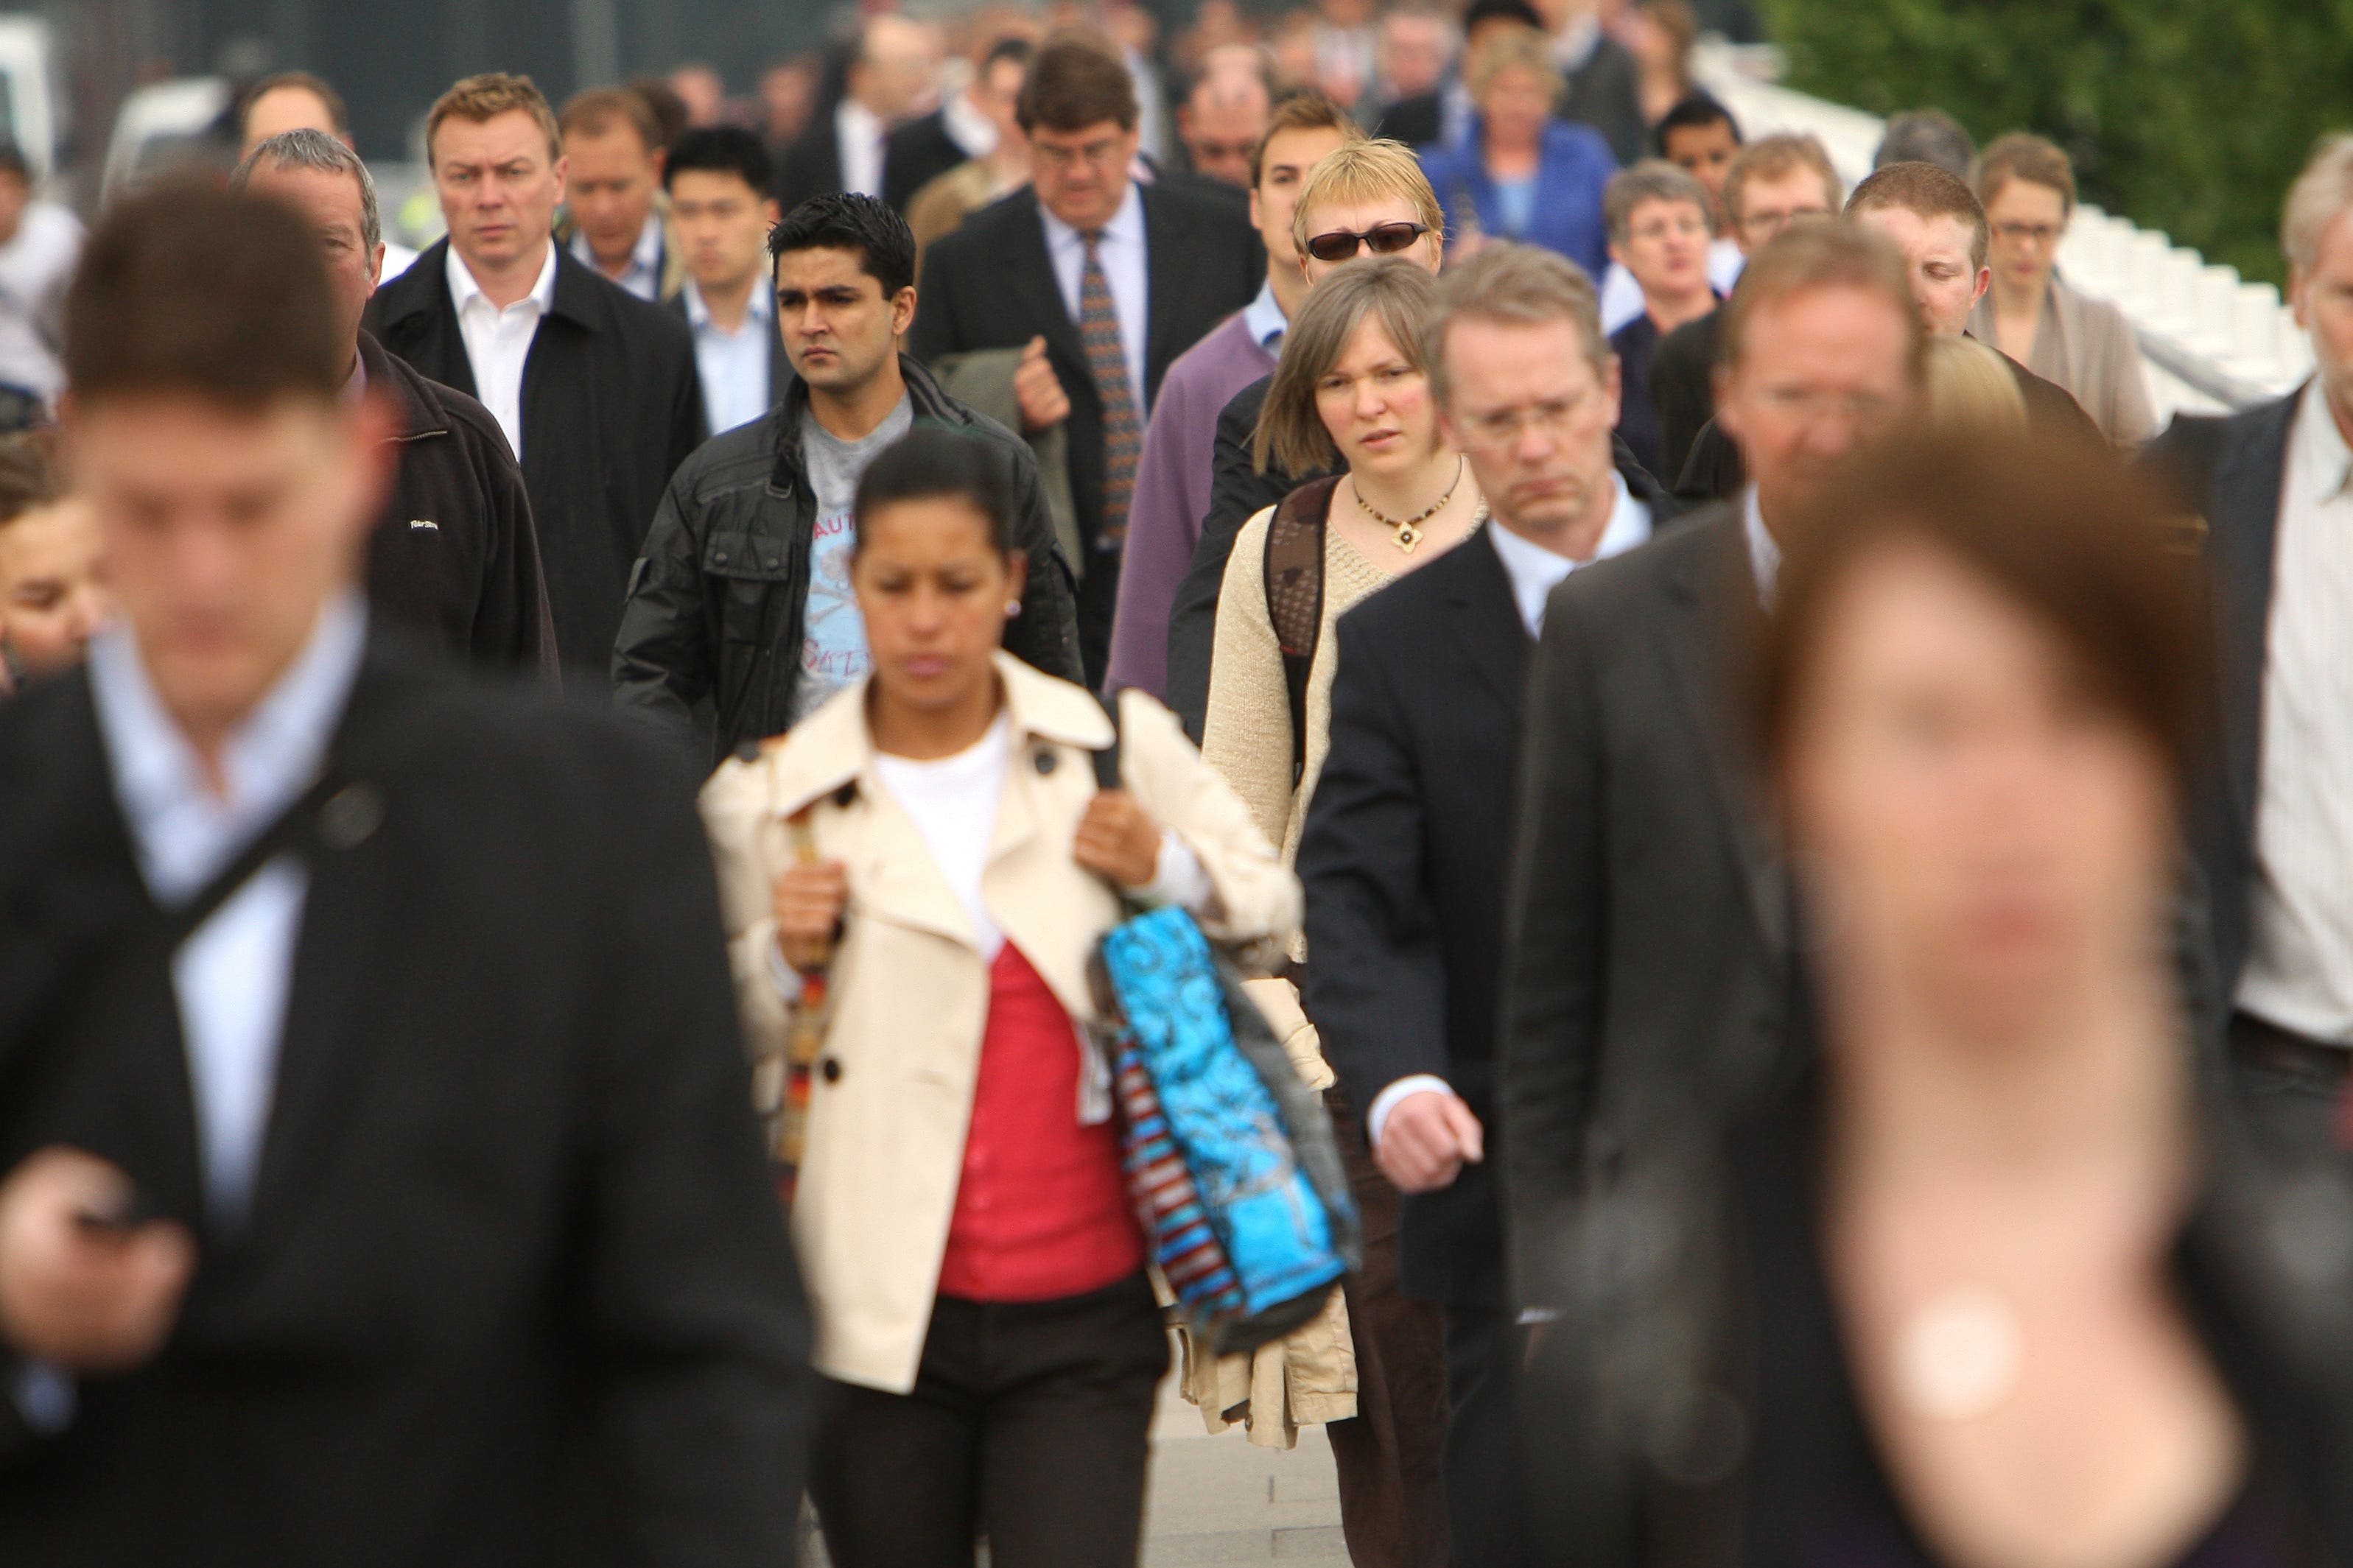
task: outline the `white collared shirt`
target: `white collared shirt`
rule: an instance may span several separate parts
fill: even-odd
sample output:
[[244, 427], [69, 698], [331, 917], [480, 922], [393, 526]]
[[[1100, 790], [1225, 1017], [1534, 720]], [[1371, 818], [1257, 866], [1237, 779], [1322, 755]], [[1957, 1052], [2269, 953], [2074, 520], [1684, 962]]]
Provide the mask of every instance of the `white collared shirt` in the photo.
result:
[[[1491, 520], [1484, 532], [1504, 568], [1519, 614], [1532, 638], [1541, 634], [1546, 602], [1552, 591], [1583, 563], [1564, 556]], [[1633, 498], [1622, 474], [1612, 473], [1617, 487], [1612, 510], [1592, 560], [1607, 559], [1648, 541], [1654, 526], [1648, 505]], [[1375, 1098], [1366, 1116], [1368, 1140], [1377, 1149], [1391, 1110], [1409, 1096], [1425, 1091], [1452, 1092], [1451, 1085], [1439, 1075], [1410, 1074], [1388, 1084]]]
[[973, 104], [967, 89], [952, 95], [942, 107], [942, 124], [950, 140], [970, 159], [983, 158], [995, 151], [999, 137], [997, 124]]
[[523, 432], [520, 402], [524, 368], [541, 320], [553, 309], [557, 265], [555, 247], [551, 238], [542, 268], [529, 295], [502, 309], [491, 303], [453, 245], [447, 252], [447, 279], [475, 383], [476, 395], [498, 422], [518, 462], [523, 456]]
[[2353, 456], [2336, 421], [2320, 378], [2314, 378], [2298, 403], [2288, 447], [2275, 544], [2262, 693], [2261, 763], [2255, 806], [2255, 873], [2250, 901], [2250, 945], [2236, 999], [2238, 1005], [2274, 1025], [2314, 1039], [2353, 1047]]
[[1744, 489], [1741, 500], [1746, 544], [1761, 605], [1769, 613], [1775, 603], [1782, 551], [1764, 521], [1757, 488], [1753, 483]]
[[[1113, 301], [1138, 419], [1146, 415], [1145, 363], [1148, 328], [1148, 257], [1143, 205], [1139, 188], [1131, 181], [1121, 205], [1101, 231], [1096, 251]], [[1040, 205], [1039, 209], [1054, 272], [1071, 321], [1075, 325], [1082, 321], [1082, 287], [1087, 246], [1079, 232]]]
[[1279, 353], [1281, 343], [1287, 331], [1288, 319], [1276, 299], [1271, 281], [1261, 283], [1261, 289], [1242, 312], [1245, 325], [1255, 343], [1271, 353]]
[[852, 98], [845, 96], [835, 109], [835, 122], [842, 185], [844, 193], [879, 196], [881, 193], [888, 127], [880, 117]]
[[[205, 782], [196, 755], [149, 684], [131, 626], [120, 622], [91, 639], [90, 686], [116, 792], [148, 890], [167, 908], [193, 896], [301, 795], [317, 775], [350, 694], [364, 649], [368, 611], [357, 593], [347, 593], [326, 606], [302, 651], [224, 745], [219, 762], [227, 793], [216, 796]], [[307, 885], [306, 868], [290, 853], [274, 858], [217, 909], [178, 950], [171, 965], [194, 1100], [207, 1210], [232, 1229], [247, 1213], [272, 1102], [283, 1020]]]
[[576, 260], [648, 303], [659, 302], [662, 268], [663, 225], [659, 210], [650, 210], [622, 273], [617, 278], [606, 273], [596, 258], [585, 231], [575, 231], [570, 248]]
[[776, 391], [770, 386], [771, 342], [775, 331], [773, 293], [755, 280], [743, 321], [732, 333], [716, 325], [694, 279], [688, 279], [681, 290], [694, 342], [698, 369], [711, 430], [717, 435], [760, 418], [772, 405]]

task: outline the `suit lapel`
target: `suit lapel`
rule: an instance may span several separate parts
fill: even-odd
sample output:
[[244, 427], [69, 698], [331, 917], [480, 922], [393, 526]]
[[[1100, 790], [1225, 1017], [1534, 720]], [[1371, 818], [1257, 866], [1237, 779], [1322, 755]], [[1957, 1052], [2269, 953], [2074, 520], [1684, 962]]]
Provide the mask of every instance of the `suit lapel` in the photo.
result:
[[[1003, 272], [1012, 297], [1020, 302], [1020, 312], [1035, 322], [1050, 347], [1083, 375], [1088, 363], [1077, 325], [1071, 320], [1060, 289], [1034, 195], [1025, 191], [1008, 214], [1008, 241], [1003, 256]], [[1082, 386], [1067, 388], [1073, 396], [1093, 397], [1092, 381], [1085, 380]]]
[[1765, 933], [1778, 950], [1789, 940], [1785, 878], [1749, 746], [1741, 738], [1730, 685], [1731, 649], [1754, 641], [1762, 629], [1762, 611], [1757, 598], [1739, 512], [1730, 510], [1715, 520], [1715, 548], [1687, 553], [1666, 588], [1670, 612], [1658, 626], [1690, 718], [1699, 731], [1709, 763], [1709, 772], [1739, 856], [1753, 909]]
[[2246, 439], [2227, 441], [2210, 486], [2213, 514], [2205, 531], [2216, 598], [2218, 646], [2221, 658], [2222, 729], [2232, 811], [2243, 832], [2253, 826], [2260, 760], [2262, 697], [2269, 605], [2272, 593], [2277, 523], [2289, 441], [2300, 392], [2244, 416], [2250, 426]]
[[1187, 313], [1178, 309], [1178, 300], [1187, 282], [1187, 240], [1178, 221], [1154, 186], [1139, 186], [1145, 231], [1147, 293], [1145, 389], [1148, 405], [1155, 400], [1167, 365], [1190, 344], [1179, 340]]
[[1449, 556], [1423, 570], [1447, 572], [1450, 629], [1475, 678], [1490, 687], [1516, 720], [1530, 644], [1507, 572], [1485, 532], [1492, 521], [1463, 541]]

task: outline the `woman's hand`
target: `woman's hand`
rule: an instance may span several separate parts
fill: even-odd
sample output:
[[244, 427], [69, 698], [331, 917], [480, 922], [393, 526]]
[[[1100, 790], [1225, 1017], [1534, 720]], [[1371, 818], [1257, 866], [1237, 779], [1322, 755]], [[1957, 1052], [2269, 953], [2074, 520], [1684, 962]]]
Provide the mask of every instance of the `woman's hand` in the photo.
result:
[[828, 959], [847, 902], [849, 889], [846, 867], [839, 859], [791, 867], [775, 880], [771, 903], [776, 926], [778, 950], [786, 963], [800, 973], [822, 967]]
[[1077, 831], [1073, 858], [1080, 866], [1132, 890], [1148, 887], [1155, 878], [1162, 832], [1146, 811], [1124, 790], [1097, 792], [1093, 796]]

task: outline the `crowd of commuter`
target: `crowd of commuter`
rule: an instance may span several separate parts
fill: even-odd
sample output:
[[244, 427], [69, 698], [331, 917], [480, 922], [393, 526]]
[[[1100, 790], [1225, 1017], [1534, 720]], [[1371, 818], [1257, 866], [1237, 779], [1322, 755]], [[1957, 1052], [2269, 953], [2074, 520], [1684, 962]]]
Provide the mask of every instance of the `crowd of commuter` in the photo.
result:
[[[1333, 0], [1270, 25], [1211, 0], [1168, 41], [1132, 5], [872, 16], [734, 104], [707, 67], [551, 102], [523, 76], [466, 77], [423, 120], [440, 238], [400, 252], [332, 85], [292, 72], [244, 91], [227, 177], [159, 179], [79, 226], [0, 151], [0, 382], [30, 431], [0, 439], [0, 1548], [9, 1563], [790, 1563], [814, 1524], [839, 1568], [1118, 1567], [1140, 1562], [1155, 1407], [1170, 1373], [1208, 1429], [1279, 1448], [1326, 1428], [1348, 1557], [1360, 1564], [2326, 1565], [2353, 1542], [2353, 137], [2325, 142], [2285, 197], [2281, 242], [2316, 372], [2288, 396], [2160, 428], [2130, 323], [2053, 266], [2078, 192], [2057, 143], [1906, 114], [1852, 191], [1814, 139], [1745, 131], [1691, 76], [1694, 33], [1754, 26], [1737, 3], [1472, 0], [1465, 12]], [[1232, 1197], [1163, 1158], [1113, 949], [1155, 911], [1178, 912], [1231, 976], [1218, 1016], [1264, 1033], [1303, 1169], [1327, 1146], [1347, 1268], [1247, 1341], [1189, 1314], [1168, 1215]]]

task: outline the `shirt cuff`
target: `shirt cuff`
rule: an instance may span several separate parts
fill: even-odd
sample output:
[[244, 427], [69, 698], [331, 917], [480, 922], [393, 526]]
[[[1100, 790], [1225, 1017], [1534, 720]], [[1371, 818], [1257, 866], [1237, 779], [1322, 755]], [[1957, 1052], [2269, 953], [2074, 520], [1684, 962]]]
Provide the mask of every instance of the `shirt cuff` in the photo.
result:
[[781, 997], [787, 1003], [797, 1001], [800, 995], [803, 976], [784, 958], [776, 941], [769, 940], [765, 948], [770, 976]]
[[74, 1381], [64, 1370], [46, 1362], [23, 1362], [15, 1370], [8, 1391], [17, 1411], [32, 1432], [43, 1436], [54, 1436], [69, 1427], [77, 1413], [78, 1402]]
[[1210, 907], [1217, 890], [1195, 853], [1173, 829], [1163, 828], [1153, 882], [1141, 894], [1145, 902], [1181, 908], [1198, 917]]
[[1367, 1114], [1367, 1138], [1370, 1145], [1377, 1150], [1385, 1124], [1391, 1111], [1398, 1102], [1415, 1094], [1429, 1091], [1452, 1093], [1450, 1084], [1436, 1075], [1424, 1073], [1409, 1075], [1391, 1083], [1376, 1097]]

